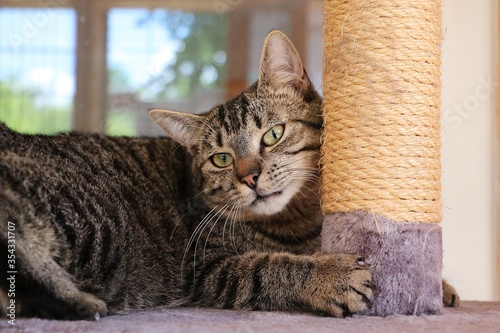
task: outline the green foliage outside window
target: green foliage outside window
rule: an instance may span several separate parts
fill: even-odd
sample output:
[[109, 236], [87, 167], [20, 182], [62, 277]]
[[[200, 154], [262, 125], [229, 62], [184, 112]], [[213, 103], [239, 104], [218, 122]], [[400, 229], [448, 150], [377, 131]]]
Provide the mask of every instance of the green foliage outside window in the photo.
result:
[[71, 111], [69, 107], [43, 106], [44, 107], [37, 106], [36, 100], [40, 97], [40, 93], [34, 90], [23, 89], [16, 86], [16, 84], [9, 84], [5, 82], [0, 82], [0, 121], [5, 123], [11, 128], [17, 131], [25, 133], [44, 133], [49, 134], [69, 130], [71, 127]]

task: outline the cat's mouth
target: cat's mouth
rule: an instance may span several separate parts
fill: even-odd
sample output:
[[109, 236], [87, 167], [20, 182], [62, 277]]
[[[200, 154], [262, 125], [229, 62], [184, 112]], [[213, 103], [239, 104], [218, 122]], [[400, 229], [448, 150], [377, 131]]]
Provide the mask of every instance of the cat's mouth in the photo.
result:
[[273, 199], [279, 197], [282, 193], [282, 191], [278, 191], [268, 194], [264, 195], [260, 194], [257, 194], [257, 196], [253, 202], [252, 201], [252, 205], [255, 205], [259, 203], [268, 203]]
[[287, 187], [286, 189], [265, 194], [257, 190], [255, 194], [257, 195], [247, 208], [253, 213], [259, 215], [269, 216], [277, 213], [285, 209], [291, 198], [294, 193], [293, 189]]

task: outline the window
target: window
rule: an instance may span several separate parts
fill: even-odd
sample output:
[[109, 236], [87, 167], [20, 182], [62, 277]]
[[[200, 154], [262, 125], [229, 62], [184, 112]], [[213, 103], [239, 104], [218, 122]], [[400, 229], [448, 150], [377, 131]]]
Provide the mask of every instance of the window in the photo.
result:
[[40, 132], [49, 133], [71, 129], [71, 115], [75, 90], [74, 72], [75, 68], [75, 12], [71, 9], [40, 9], [0, 8], [0, 67], [0, 120], [16, 130], [24, 132]]
[[218, 0], [212, 1], [184, 0], [180, 1], [150, 0], [139, 2], [112, 0], [0, 0], [0, 121], [21, 132], [53, 133], [72, 129], [102, 132], [112, 135], [163, 135], [162, 131], [147, 116], [148, 109], [156, 107], [196, 113], [203, 112], [237, 94], [257, 79], [261, 48], [265, 37], [272, 28], [281, 29], [291, 37], [297, 47], [312, 80], [318, 86], [321, 79], [321, 0], [298, 0], [240, 1]]
[[226, 66], [226, 19], [212, 13], [196, 13], [163, 9], [152, 10], [138, 9], [111, 9], [108, 15], [107, 71], [108, 75], [108, 108], [106, 116], [106, 133], [117, 135], [150, 135], [156, 128], [148, 117], [146, 111], [153, 107], [163, 107], [198, 113], [207, 109], [207, 105], [219, 103], [223, 100]]

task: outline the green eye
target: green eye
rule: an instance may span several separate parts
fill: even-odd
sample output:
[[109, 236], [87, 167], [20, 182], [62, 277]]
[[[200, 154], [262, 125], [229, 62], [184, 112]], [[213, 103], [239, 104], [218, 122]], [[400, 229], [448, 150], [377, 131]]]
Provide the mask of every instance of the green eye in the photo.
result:
[[264, 145], [269, 146], [271, 146], [275, 144], [279, 141], [283, 134], [284, 130], [284, 125], [278, 125], [268, 130], [270, 131], [266, 132], [262, 139]]
[[211, 158], [212, 161], [214, 165], [218, 166], [216, 167], [224, 168], [230, 166], [233, 162], [233, 158], [230, 154], [226, 153], [217, 153], [219, 154], [214, 154]]

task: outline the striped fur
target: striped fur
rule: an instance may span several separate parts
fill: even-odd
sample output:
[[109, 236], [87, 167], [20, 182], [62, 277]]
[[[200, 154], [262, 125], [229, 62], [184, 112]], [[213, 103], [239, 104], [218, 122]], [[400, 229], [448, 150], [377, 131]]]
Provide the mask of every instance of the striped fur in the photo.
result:
[[[151, 116], [174, 138], [112, 138], [101, 135], [70, 133], [51, 136], [17, 134], [0, 124], [0, 256], [6, 259], [8, 246], [7, 221], [15, 225], [16, 263], [16, 308], [20, 315], [70, 319], [93, 318], [96, 314], [123, 313], [136, 309], [160, 306], [196, 305], [230, 309], [307, 311], [341, 317], [366, 309], [371, 293], [371, 283], [366, 264], [357, 256], [344, 254], [318, 255], [323, 216], [320, 210], [318, 162], [322, 122], [321, 99], [309, 81], [294, 47], [282, 33], [273, 31], [265, 42], [258, 82], [233, 99], [200, 116], [162, 110], [151, 110]], [[232, 164], [222, 167], [216, 165], [214, 155], [222, 153], [232, 156]], [[1, 294], [5, 301], [8, 290], [6, 271], [2, 268], [0, 279]], [[273, 128], [279, 128], [270, 135], [279, 139], [270, 146], [262, 139]]]

